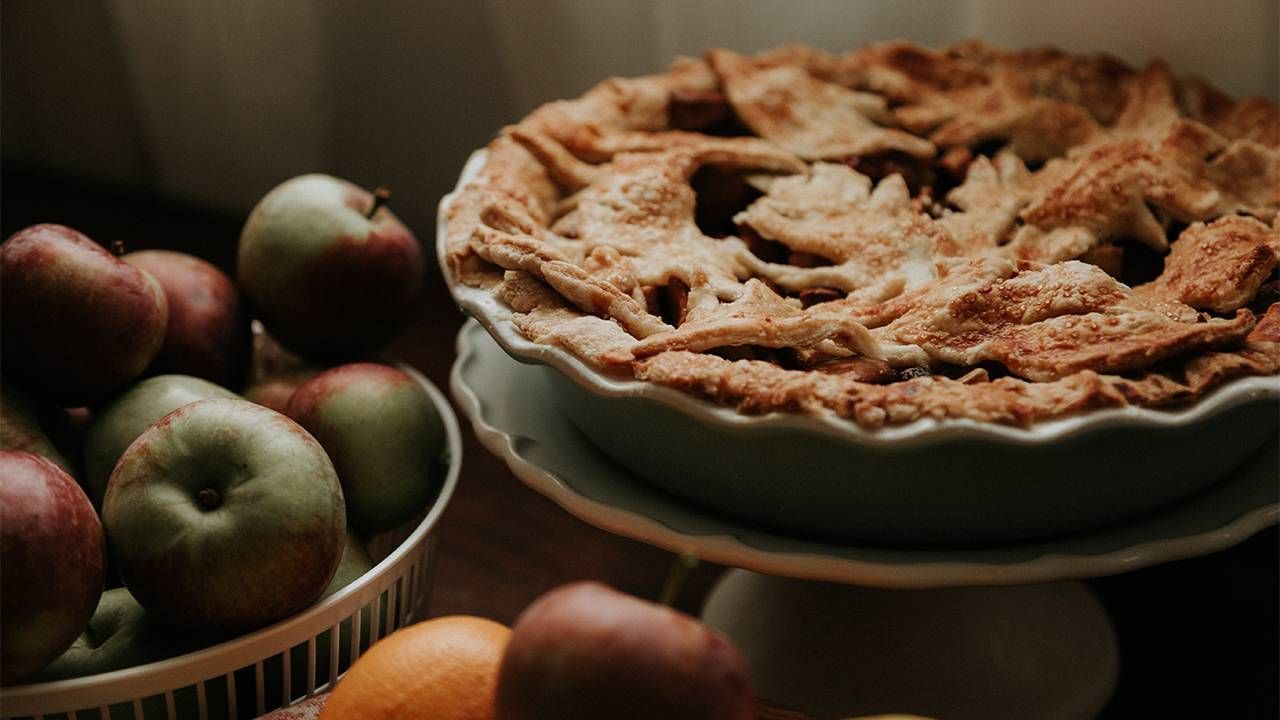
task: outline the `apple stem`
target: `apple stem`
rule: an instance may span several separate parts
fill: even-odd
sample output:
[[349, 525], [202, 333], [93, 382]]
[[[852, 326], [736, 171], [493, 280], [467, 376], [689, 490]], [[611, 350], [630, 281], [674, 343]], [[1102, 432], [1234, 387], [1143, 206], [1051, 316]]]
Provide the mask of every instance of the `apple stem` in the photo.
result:
[[215, 508], [220, 504], [221, 498], [219, 493], [215, 490], [211, 488], [203, 488], [197, 494], [197, 500], [201, 507], [206, 510], [211, 510]]
[[122, 257], [126, 252], [125, 243], [121, 240], [116, 240], [112, 242], [110, 250], [115, 257]]
[[384, 205], [390, 200], [391, 194], [390, 188], [386, 186], [379, 186], [373, 190], [373, 194], [374, 198], [373, 203], [366, 215], [366, 218], [371, 219], [380, 207]]
[[699, 560], [688, 552], [678, 554], [664, 584], [658, 602], [669, 607], [673, 606], [691, 571], [698, 565]]

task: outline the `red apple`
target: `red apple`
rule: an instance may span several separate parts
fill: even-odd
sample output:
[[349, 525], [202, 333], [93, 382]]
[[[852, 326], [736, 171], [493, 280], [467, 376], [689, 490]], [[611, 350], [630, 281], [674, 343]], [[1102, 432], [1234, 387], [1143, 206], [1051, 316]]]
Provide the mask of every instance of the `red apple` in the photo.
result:
[[413, 307], [422, 286], [424, 267], [423, 251], [414, 235], [369, 192], [349, 182], [326, 175], [313, 174], [292, 178], [269, 192], [253, 210], [241, 233], [237, 263], [238, 280], [268, 331], [288, 349], [311, 358], [342, 360], [376, 350], [395, 336]]
[[499, 672], [496, 700], [496, 720], [595, 720], [602, 717], [614, 720], [756, 720], [756, 705], [753, 688], [743, 656], [726, 640], [685, 615], [668, 608], [634, 598], [597, 583], [581, 582], [563, 586], [542, 596], [525, 610], [516, 623]]
[[259, 322], [253, 332], [253, 343], [250, 382], [254, 383], [278, 375], [311, 369], [314, 373], [324, 368], [286, 349], [263, 328]]
[[288, 403], [297, 388], [316, 375], [321, 370], [314, 368], [288, 372], [251, 382], [243, 394], [244, 398], [255, 403], [283, 413], [287, 410]]
[[241, 395], [248, 400], [282, 413], [286, 411], [287, 404], [297, 387], [324, 370], [324, 366], [314, 364], [288, 351], [260, 328], [254, 332], [251, 369], [248, 384]]
[[159, 283], [146, 272], [121, 261], [82, 234], [65, 226], [44, 224], [25, 228], [7, 239], [0, 248], [0, 344], [6, 377], [35, 395], [64, 407], [84, 405], [101, 400], [142, 374], [163, 343], [169, 307]]
[[243, 385], [250, 361], [251, 337], [247, 308], [233, 282], [215, 266], [199, 258], [183, 253], [160, 250], [149, 250], [124, 255], [124, 261], [151, 274], [162, 286], [169, 308], [169, 315], [164, 342], [150, 369], [153, 374], [182, 374], [202, 378], [232, 389], [238, 389]]
[[282, 619], [312, 604], [327, 588], [339, 564], [346, 538], [345, 508], [338, 479], [324, 450], [307, 432], [283, 415], [244, 400], [219, 398], [196, 401], [171, 412], [140, 435], [121, 456], [108, 482], [102, 513], [115, 564], [126, 586], [145, 609], [167, 624], [223, 632], [247, 631]]
[[87, 625], [102, 593], [104, 582], [104, 539], [102, 526], [87, 496], [70, 476], [49, 460], [26, 451], [0, 451], [0, 567], [3, 573], [3, 591], [0, 595], [0, 681], [5, 684], [41, 669], [70, 646]]

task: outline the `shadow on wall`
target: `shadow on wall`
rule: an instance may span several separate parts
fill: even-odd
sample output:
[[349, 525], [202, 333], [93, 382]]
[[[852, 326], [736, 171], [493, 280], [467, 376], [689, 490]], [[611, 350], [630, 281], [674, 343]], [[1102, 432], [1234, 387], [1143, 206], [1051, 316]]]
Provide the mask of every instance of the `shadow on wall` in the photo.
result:
[[325, 74], [330, 80], [331, 131], [327, 139], [329, 161], [339, 174], [366, 185], [389, 184], [399, 195], [398, 212], [424, 239], [433, 236], [436, 202], [455, 185], [456, 176], [471, 151], [485, 144], [511, 117], [505, 78], [491, 44], [492, 32], [486, 16], [468, 2], [405, 3], [388, 0], [377, 3], [329, 3], [324, 17]]
[[368, 186], [391, 184], [397, 213], [427, 239], [433, 230], [435, 201], [451, 187], [467, 155], [500, 128], [548, 99], [577, 95], [602, 77], [660, 71], [676, 53], [695, 54], [715, 44], [749, 52], [793, 41], [839, 51], [898, 36], [936, 45], [972, 37], [1012, 46], [1054, 44], [1079, 52], [1112, 52], [1139, 66], [1156, 54], [1168, 58], [1177, 72], [1202, 75], [1235, 94], [1277, 95], [1280, 7], [1274, 0], [1128, 0], [1085, 0], [1052, 4], [999, 0], [811, 0], [799, 5], [789, 0], [446, 0], [319, 3], [305, 0], [139, 3], [134, 0], [78, 0], [74, 3], [4, 0], [0, 22], [4, 162], [148, 190], [243, 213], [268, 189], [287, 177], [310, 171], [330, 172]]
[[483, 41], [492, 37], [485, 14], [462, 2], [313, 3], [306, 0], [148, 5], [122, 0], [81, 0], [72, 4], [5, 0], [1, 20], [4, 163], [162, 193], [182, 200], [245, 212], [266, 190], [287, 177], [310, 171], [330, 172], [369, 186], [386, 183], [394, 189], [396, 211], [422, 235], [430, 237], [436, 201], [452, 184], [469, 151], [484, 144], [511, 114], [496, 54]]
[[144, 187], [154, 179], [154, 160], [150, 157], [119, 36], [114, 27], [107, 0], [81, 0], [73, 13], [66, 13], [66, 6], [32, 0], [8, 0], [0, 5], [0, 133], [5, 163], [17, 163], [119, 184]]

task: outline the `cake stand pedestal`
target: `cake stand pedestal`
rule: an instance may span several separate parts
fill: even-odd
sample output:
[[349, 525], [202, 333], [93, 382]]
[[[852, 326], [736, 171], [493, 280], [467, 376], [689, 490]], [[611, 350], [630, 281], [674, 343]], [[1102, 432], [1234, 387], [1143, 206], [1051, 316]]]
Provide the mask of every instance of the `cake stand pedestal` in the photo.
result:
[[943, 718], [1095, 718], [1115, 689], [1119, 665], [1115, 637], [1104, 609], [1082, 582], [1074, 581], [1011, 587], [947, 588], [924, 590], [888, 590], [776, 577], [743, 570], [728, 571], [707, 598], [702, 620], [732, 639], [745, 654], [761, 697], [820, 719], [905, 711]]
[[733, 638], [749, 661], [761, 698], [821, 719], [901, 711], [942, 718], [1088, 718], [1096, 716], [1114, 690], [1119, 666], [1114, 634], [1102, 606], [1078, 579], [1119, 573], [1230, 547], [1278, 520], [1280, 444], [1273, 441], [1237, 470], [1196, 497], [1122, 525], [1071, 537], [990, 548], [916, 549], [865, 547], [794, 536], [740, 522], [692, 506], [645, 483], [587, 441], [560, 411], [540, 366], [523, 365], [509, 358], [473, 321], [460, 330], [451, 383], [454, 395], [484, 446], [504, 459], [516, 476], [581, 519], [606, 530], [676, 552], [739, 568], [726, 574], [705, 602], [704, 621]]

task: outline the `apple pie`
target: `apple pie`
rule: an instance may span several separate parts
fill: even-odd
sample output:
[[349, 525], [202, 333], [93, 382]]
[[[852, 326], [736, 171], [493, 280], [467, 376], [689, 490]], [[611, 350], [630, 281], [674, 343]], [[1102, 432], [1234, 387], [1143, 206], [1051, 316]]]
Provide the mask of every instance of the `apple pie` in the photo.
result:
[[530, 341], [564, 349], [602, 373], [671, 387], [749, 412], [833, 413], [869, 428], [932, 417], [1024, 424], [1099, 407], [1185, 403], [1234, 376], [1280, 374], [1280, 107], [1262, 98], [1234, 100], [1202, 81], [1178, 77], [1160, 59], [1139, 70], [1107, 56], [1078, 56], [1051, 49], [1005, 51], [972, 41], [938, 51], [894, 41], [839, 55], [793, 46], [751, 56], [720, 49], [676, 61], [664, 75], [605, 81], [577, 99], [547, 103], [491, 141], [482, 167], [447, 205], [444, 242], [449, 280], [492, 293], [510, 311], [509, 320]]

